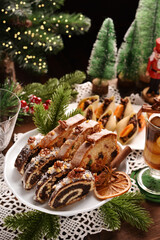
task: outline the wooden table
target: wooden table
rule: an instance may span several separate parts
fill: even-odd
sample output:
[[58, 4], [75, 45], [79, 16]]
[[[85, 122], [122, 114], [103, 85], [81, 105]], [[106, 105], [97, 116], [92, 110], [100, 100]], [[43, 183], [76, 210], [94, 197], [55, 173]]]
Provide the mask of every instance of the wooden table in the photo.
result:
[[[117, 231], [110, 232], [106, 231], [103, 231], [97, 234], [85, 236], [85, 240], [98, 240], [96, 239], [103, 240], [138, 240], [142, 239], [147, 240], [160, 240], [160, 204], [147, 201], [143, 202], [143, 207], [147, 210], [148, 210], [154, 222], [154, 223], [150, 228], [148, 232], [144, 232], [137, 229], [126, 223], [127, 222], [122, 223], [121, 229]], [[35, 128], [35, 126], [31, 118], [30, 117], [26, 117], [24, 121], [20, 124], [22, 125], [17, 125], [15, 128], [14, 133], [24, 133]], [[8, 147], [5, 151], [4, 153], [12, 146], [13, 142], [13, 137]]]

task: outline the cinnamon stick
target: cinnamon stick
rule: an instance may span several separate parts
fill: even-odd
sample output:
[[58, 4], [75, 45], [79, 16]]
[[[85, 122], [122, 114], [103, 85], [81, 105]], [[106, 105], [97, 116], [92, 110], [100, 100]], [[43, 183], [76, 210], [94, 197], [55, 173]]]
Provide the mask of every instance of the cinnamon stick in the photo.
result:
[[123, 160], [127, 157], [132, 150], [129, 146], [126, 146], [113, 160], [111, 163], [111, 167], [114, 168], [118, 168], [118, 167]]

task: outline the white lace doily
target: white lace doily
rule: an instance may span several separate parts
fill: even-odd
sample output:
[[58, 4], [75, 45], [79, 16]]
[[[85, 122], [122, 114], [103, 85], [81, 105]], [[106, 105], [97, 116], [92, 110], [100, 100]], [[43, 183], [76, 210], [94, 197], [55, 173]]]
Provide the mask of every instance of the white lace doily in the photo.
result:
[[[112, 231], [104, 223], [101, 215], [99, 210], [95, 208], [95, 210], [81, 214], [69, 217], [60, 217], [60, 227], [61, 225], [60, 233], [58, 239], [82, 240], [86, 235], [90, 234], [94, 234], [102, 231], [103, 230]], [[17, 213], [32, 210], [25, 205], [19, 202], [12, 193], [4, 181], [3, 172], [4, 158], [2, 154], [0, 156], [0, 232], [1, 232], [0, 236], [0, 240], [11, 240], [15, 238], [19, 230], [13, 231], [3, 226], [3, 220], [7, 215], [11, 215]], [[128, 166], [128, 174], [145, 166], [144, 161], [142, 157], [142, 151], [138, 150], [135, 150], [129, 154], [127, 158]], [[79, 94], [78, 94], [76, 102], [78, 102], [82, 99], [92, 94], [92, 86], [90, 82], [75, 86], [77, 90]], [[121, 98], [119, 93], [117, 89], [109, 85], [109, 90], [107, 96], [108, 97], [115, 95], [115, 102], [119, 103]], [[130, 97], [133, 104], [143, 104], [143, 101], [138, 94], [134, 95], [133, 93]], [[130, 191], [134, 192], [139, 190], [134, 180], [132, 180], [132, 186]], [[15, 140], [16, 140], [23, 135], [22, 134], [15, 135]]]

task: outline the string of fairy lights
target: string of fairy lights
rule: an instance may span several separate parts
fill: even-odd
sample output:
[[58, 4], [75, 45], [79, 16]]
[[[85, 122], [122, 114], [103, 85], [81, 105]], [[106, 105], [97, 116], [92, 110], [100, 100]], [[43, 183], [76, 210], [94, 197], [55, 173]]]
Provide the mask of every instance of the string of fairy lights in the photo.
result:
[[[21, 27], [17, 32], [14, 24], [12, 25], [7, 22], [9, 18], [14, 14], [16, 15], [16, 11], [22, 10], [24, 5], [26, 5], [26, 1], [20, 1], [19, 4], [17, 3], [14, 5], [8, 5], [7, 7], [0, 10], [3, 16], [2, 22], [4, 25], [5, 31], [8, 36], [8, 41], [2, 42], [2, 47], [7, 50], [9, 49], [14, 51], [15, 56], [20, 56], [23, 54], [24, 65], [30, 63], [34, 66], [38, 67], [39, 70], [43, 69], [45, 70], [47, 66], [45, 60], [38, 56], [38, 54], [30, 54], [33, 52], [33, 48], [37, 48], [39, 47], [44, 48], [43, 51], [48, 52], [46, 51], [52, 52], [58, 47], [63, 48], [63, 43], [60, 34], [57, 33], [61, 24], [65, 27], [65, 33], [70, 39], [74, 31], [75, 31], [75, 27], [69, 24], [69, 20], [62, 14], [53, 17], [51, 26], [48, 27], [47, 21], [44, 14], [43, 14], [37, 18], [33, 17], [32, 21], [30, 21], [30, 25], [25, 27], [25, 30], [21, 30], [20, 31]], [[45, 3], [40, 3], [36, 6], [41, 9], [42, 9], [47, 7]], [[79, 16], [79, 21], [85, 20], [84, 17], [81, 13]], [[49, 0], [55, 8], [56, 4], [55, 0]], [[79, 29], [82, 33], [85, 31], [84, 27], [80, 27]], [[15, 46], [14, 40], [21, 42]], [[13, 42], [11, 39], [10, 33], [13, 33]], [[27, 36], [27, 41], [25, 40]]]

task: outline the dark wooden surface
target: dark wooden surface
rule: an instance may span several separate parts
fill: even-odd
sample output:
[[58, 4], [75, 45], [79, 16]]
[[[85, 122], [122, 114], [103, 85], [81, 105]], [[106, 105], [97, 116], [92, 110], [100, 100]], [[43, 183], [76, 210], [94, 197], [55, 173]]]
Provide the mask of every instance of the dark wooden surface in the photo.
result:
[[[147, 210], [148, 210], [154, 222], [148, 231], [149, 232], [145, 232], [138, 230], [139, 229], [133, 227], [125, 222], [122, 223], [121, 228], [120, 230], [111, 232], [105, 231], [103, 231], [97, 234], [89, 235], [85, 237], [85, 240], [134, 240], [138, 240], [142, 239], [147, 240], [160, 240], [160, 204], [147, 201], [143, 202], [143, 207]], [[35, 128], [34, 124], [31, 118], [25, 118], [25, 119], [21, 124], [21, 125], [15, 127], [14, 133], [24, 133]], [[13, 145], [13, 137], [8, 147], [4, 153]]]

